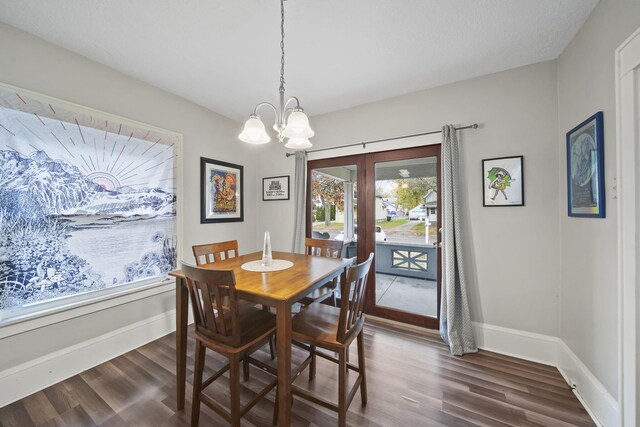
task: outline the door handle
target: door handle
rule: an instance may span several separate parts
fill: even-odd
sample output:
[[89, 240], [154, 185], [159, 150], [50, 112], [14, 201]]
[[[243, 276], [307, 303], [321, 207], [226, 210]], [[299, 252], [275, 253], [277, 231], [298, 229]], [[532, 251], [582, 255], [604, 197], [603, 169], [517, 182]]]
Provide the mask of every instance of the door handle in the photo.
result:
[[433, 244], [435, 247], [442, 248], [442, 242], [437, 242]]

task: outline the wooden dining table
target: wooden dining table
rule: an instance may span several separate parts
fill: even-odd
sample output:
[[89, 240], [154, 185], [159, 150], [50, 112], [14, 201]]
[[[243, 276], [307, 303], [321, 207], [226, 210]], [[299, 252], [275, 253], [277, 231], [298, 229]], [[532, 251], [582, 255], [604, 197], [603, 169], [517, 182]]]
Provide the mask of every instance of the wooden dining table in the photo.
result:
[[[291, 422], [291, 328], [292, 306], [308, 294], [334, 278], [344, 274], [348, 266], [353, 262], [349, 259], [339, 259], [281, 252], [273, 252], [273, 259], [290, 260], [294, 265], [288, 269], [271, 272], [253, 272], [244, 270], [240, 267], [247, 262], [261, 259], [262, 252], [256, 252], [204, 265], [200, 267], [221, 270], [233, 270], [236, 281], [236, 291], [239, 298], [258, 304], [267, 305], [276, 308], [276, 330], [278, 382], [279, 426], [289, 426]], [[179, 411], [184, 408], [185, 401], [188, 310], [188, 292], [185, 277], [179, 269], [168, 274], [176, 278], [176, 346], [177, 406]]]

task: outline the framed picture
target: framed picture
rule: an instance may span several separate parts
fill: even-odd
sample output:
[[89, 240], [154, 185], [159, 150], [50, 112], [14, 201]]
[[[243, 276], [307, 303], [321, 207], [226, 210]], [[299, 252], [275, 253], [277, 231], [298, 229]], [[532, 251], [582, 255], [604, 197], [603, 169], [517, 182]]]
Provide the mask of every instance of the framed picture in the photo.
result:
[[568, 215], [574, 217], [582, 217], [605, 218], [604, 163], [604, 147], [603, 112], [598, 112], [577, 126], [566, 134], [567, 166], [567, 177]]
[[263, 178], [263, 194], [262, 201], [289, 200], [290, 198], [289, 183], [290, 185], [290, 176], [279, 176], [277, 177], [271, 177]]
[[201, 223], [234, 222], [243, 222], [243, 166], [211, 159], [201, 157]]
[[524, 206], [523, 156], [501, 157], [500, 158], [486, 159], [482, 160], [483, 168], [483, 206], [490, 207]]

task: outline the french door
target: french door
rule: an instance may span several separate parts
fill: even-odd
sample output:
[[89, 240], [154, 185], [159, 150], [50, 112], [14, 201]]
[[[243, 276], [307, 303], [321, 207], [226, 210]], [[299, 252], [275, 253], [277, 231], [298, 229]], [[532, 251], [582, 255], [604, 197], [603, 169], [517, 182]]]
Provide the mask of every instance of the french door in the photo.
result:
[[359, 262], [364, 261], [372, 251], [375, 255], [365, 299], [365, 312], [371, 315], [430, 328], [437, 330], [440, 304], [440, 170], [440, 144], [420, 147], [309, 161], [307, 171], [307, 237], [344, 241], [343, 257], [357, 257]]

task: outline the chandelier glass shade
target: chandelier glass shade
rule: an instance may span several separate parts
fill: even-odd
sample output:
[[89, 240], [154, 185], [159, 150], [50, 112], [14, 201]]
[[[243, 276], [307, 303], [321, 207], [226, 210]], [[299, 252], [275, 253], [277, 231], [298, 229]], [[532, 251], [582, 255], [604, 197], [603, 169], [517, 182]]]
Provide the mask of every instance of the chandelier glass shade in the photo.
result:
[[251, 115], [249, 119], [246, 122], [243, 130], [239, 136], [240, 140], [252, 144], [264, 144], [269, 143], [271, 139], [266, 132], [264, 124], [259, 117], [255, 115]]
[[[284, 68], [285, 63], [284, 42], [284, 0], [281, 0], [281, 62], [279, 96], [279, 108], [268, 102], [263, 102], [258, 104], [246, 122], [242, 131], [238, 136], [241, 141], [252, 144], [266, 144], [271, 140], [258, 113], [259, 108], [269, 106], [275, 111], [275, 123], [273, 127], [277, 134], [278, 139], [281, 143], [288, 139], [284, 147], [292, 149], [305, 149], [313, 146], [308, 139], [314, 136], [314, 132], [310, 126], [308, 118], [296, 97], [292, 96], [285, 101], [285, 91]], [[295, 101], [293, 109], [287, 107]]]

